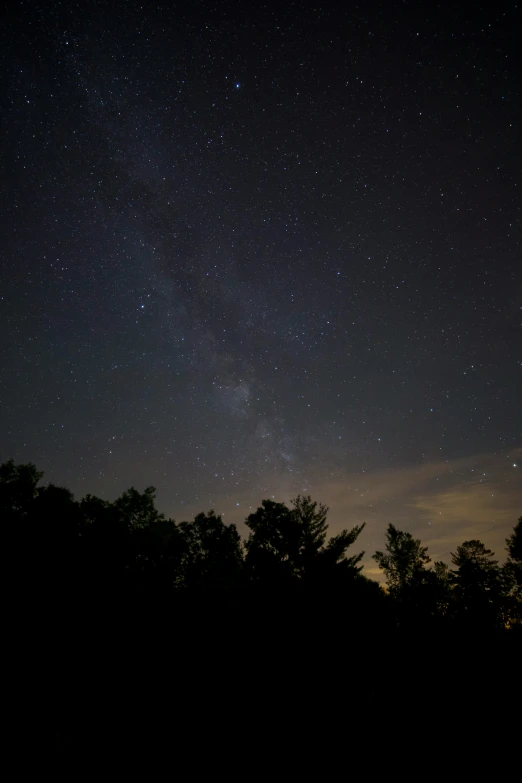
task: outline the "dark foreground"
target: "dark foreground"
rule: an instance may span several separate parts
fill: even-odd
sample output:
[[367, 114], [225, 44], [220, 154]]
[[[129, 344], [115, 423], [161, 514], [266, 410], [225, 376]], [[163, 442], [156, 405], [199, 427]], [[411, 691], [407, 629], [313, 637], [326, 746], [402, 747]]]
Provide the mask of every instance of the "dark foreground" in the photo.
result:
[[406, 764], [409, 755], [426, 747], [437, 759], [471, 753], [475, 763], [486, 746], [499, 748], [520, 725], [521, 689], [520, 685], [521, 637], [513, 631], [489, 635], [426, 631], [354, 627], [348, 634], [340, 621], [337, 626], [320, 619], [307, 624], [295, 617], [262, 617], [247, 621], [238, 616], [223, 618], [202, 611], [169, 624], [163, 614], [139, 609], [133, 617], [107, 613], [78, 621], [71, 617], [69, 629], [55, 626], [56, 618], [40, 619], [39, 633], [20, 650], [21, 678], [17, 721], [27, 753], [75, 776], [91, 764], [166, 764], [170, 771], [243, 768], [247, 777], [254, 777], [262, 766], [281, 770], [282, 763], [301, 768], [318, 764], [324, 769], [347, 771], [356, 762], [369, 770], [391, 762], [379, 754], [397, 752]]

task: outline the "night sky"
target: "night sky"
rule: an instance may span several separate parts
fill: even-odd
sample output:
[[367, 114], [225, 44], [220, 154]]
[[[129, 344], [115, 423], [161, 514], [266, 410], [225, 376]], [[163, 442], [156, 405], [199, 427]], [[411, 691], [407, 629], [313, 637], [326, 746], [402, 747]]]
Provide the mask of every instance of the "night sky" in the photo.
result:
[[329, 505], [331, 531], [367, 521], [358, 543], [369, 555], [382, 545], [387, 522], [413, 532], [441, 559], [465, 539], [480, 538], [504, 559], [504, 539], [522, 512], [522, 441], [521, 74], [517, 53], [522, 17], [515, 3], [437, 5], [410, 1], [377, 4], [90, 2], [13, 2], [2, 23], [1, 285], [0, 289], [1, 385], [0, 460], [34, 461], [48, 480], [69, 486], [78, 498], [90, 492], [112, 499], [131, 485], [158, 487], [158, 508], [179, 521], [211, 507], [238, 525], [267, 496], [286, 501], [301, 491]]

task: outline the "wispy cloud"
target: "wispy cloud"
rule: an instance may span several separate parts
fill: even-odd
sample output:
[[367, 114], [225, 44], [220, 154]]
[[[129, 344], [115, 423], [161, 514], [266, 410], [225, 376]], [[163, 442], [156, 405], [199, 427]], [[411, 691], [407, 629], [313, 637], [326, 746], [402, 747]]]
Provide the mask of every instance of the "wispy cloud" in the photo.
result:
[[[348, 477], [342, 484], [318, 486], [316, 493], [327, 498], [331, 509], [330, 524], [334, 530], [354, 521], [364, 520], [368, 523], [362, 543], [368, 548], [368, 555], [383, 545], [385, 528], [391, 522], [421, 538], [428, 547], [432, 558], [449, 561], [451, 552], [463, 541], [472, 538], [479, 538], [503, 559], [506, 538], [522, 511], [522, 449], [518, 448], [508, 455], [483, 454], [446, 462], [433, 462], [396, 471]], [[366, 558], [367, 571], [377, 572], [372, 560]]]
[[244, 533], [243, 521], [251, 507], [255, 509], [264, 496], [286, 501], [304, 489], [315, 498], [328, 504], [330, 510], [328, 518], [331, 534], [365, 521], [366, 527], [358, 542], [359, 547], [365, 550], [365, 573], [378, 578], [379, 572], [371, 558], [374, 551], [383, 547], [386, 526], [390, 522], [420, 538], [428, 547], [431, 558], [450, 561], [450, 553], [465, 540], [477, 537], [495, 552], [501, 562], [504, 558], [505, 539], [522, 513], [522, 447], [507, 454], [481, 454], [454, 460], [427, 463], [398, 470], [346, 474], [343, 480], [313, 482], [307, 487], [292, 483], [289, 475], [277, 476], [263, 482], [267, 490], [245, 491], [234, 497], [216, 499], [215, 511], [224, 512], [226, 521], [235, 522]]

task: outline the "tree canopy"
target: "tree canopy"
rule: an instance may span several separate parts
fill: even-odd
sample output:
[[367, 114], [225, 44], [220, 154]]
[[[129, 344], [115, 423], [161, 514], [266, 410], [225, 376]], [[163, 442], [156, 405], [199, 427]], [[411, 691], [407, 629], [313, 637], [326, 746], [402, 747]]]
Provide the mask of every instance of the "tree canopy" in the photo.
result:
[[390, 594], [398, 598], [404, 595], [407, 590], [421, 581], [425, 571], [425, 565], [431, 562], [427, 552], [427, 547], [422, 546], [420, 540], [414, 539], [411, 533], [398, 530], [391, 522], [386, 530], [386, 552], [378, 551], [372, 556], [385, 574]]
[[246, 542], [246, 562], [257, 578], [286, 579], [296, 578], [301, 579], [340, 568], [353, 573], [360, 571], [359, 563], [364, 553], [347, 558], [346, 552], [363, 530], [364, 524], [343, 531], [327, 540], [328, 526], [326, 520], [329, 508], [312, 500], [310, 496], [297, 496], [291, 503], [291, 507], [269, 500], [264, 500], [256, 512], [249, 515], [245, 523], [251, 532]]

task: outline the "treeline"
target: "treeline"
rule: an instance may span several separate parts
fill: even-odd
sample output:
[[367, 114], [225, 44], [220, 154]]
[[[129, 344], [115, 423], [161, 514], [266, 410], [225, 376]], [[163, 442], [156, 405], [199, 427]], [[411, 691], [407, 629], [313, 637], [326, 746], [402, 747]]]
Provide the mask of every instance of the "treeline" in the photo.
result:
[[[287, 504], [266, 500], [246, 520], [246, 539], [212, 511], [177, 524], [156, 509], [154, 488], [128, 490], [112, 503], [89, 494], [79, 502], [63, 487], [41, 484], [42, 474], [31, 464], [8, 462], [0, 466], [0, 512], [7, 546], [3, 551], [14, 630], [8, 636], [23, 674], [17, 679], [21, 721], [34, 721], [27, 735], [58, 752], [77, 754], [115, 752], [135, 742], [169, 746], [194, 726], [216, 733], [226, 727], [248, 743], [256, 732], [258, 745], [268, 748], [276, 735], [286, 736], [298, 726], [300, 748], [310, 742], [307, 752], [321, 753], [320, 734], [330, 745], [338, 731], [340, 748], [348, 731], [352, 742], [382, 708], [395, 716], [385, 731], [414, 725], [425, 693], [458, 693], [466, 719], [500, 709], [498, 691], [485, 685], [484, 677], [505, 668], [511, 685], [503, 691], [506, 711], [519, 688], [519, 641], [522, 635], [522, 516], [507, 541], [507, 558], [502, 566], [479, 540], [464, 541], [453, 553], [451, 566], [430, 560], [427, 549], [409, 533], [387, 526], [385, 548], [372, 556], [386, 576], [386, 589], [363, 575], [357, 543], [363, 524], [329, 537], [326, 507], [303, 495]], [[449, 724], [447, 704], [442, 700], [421, 720]]]
[[23, 549], [30, 564], [26, 583], [37, 582], [39, 595], [47, 597], [49, 611], [75, 602], [76, 608], [120, 603], [120, 611], [143, 609], [148, 613], [171, 602], [178, 611], [194, 608], [211, 615], [217, 611], [222, 621], [228, 613], [247, 608], [273, 619], [315, 611], [345, 611], [346, 620], [369, 621], [373, 626], [377, 618], [396, 627], [441, 624], [473, 630], [490, 631], [513, 628], [522, 623], [522, 516], [507, 541], [507, 559], [502, 566], [478, 539], [463, 542], [452, 555], [452, 568], [440, 561], [432, 564], [426, 548], [410, 534], [387, 525], [385, 548], [372, 556], [386, 576], [386, 591], [361, 573], [363, 552], [350, 553], [365, 524], [328, 536], [327, 507], [306, 496], [297, 496], [289, 506], [268, 499], [244, 520], [250, 534], [243, 542], [234, 524], [227, 525], [212, 511], [198, 514], [192, 522], [168, 520], [155, 507], [155, 489], [149, 486], [142, 493], [132, 487], [112, 503], [89, 494], [77, 502], [69, 490], [54, 485], [40, 486], [42, 475], [33, 464], [17, 465], [12, 460], [0, 466], [0, 508], [4, 524], [24, 539]]

